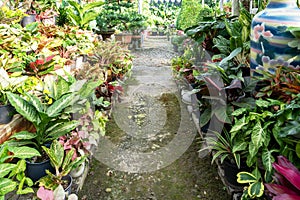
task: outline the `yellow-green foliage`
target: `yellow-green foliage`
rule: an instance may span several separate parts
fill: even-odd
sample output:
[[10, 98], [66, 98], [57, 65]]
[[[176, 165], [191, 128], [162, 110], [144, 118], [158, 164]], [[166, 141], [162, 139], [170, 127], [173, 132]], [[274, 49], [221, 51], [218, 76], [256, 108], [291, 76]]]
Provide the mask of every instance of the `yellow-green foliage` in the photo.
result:
[[197, 24], [198, 22], [197, 17], [201, 9], [201, 5], [199, 2], [199, 0], [182, 0], [182, 4], [180, 13], [177, 19], [176, 25], [178, 30], [179, 29], [184, 30], [189, 27]]

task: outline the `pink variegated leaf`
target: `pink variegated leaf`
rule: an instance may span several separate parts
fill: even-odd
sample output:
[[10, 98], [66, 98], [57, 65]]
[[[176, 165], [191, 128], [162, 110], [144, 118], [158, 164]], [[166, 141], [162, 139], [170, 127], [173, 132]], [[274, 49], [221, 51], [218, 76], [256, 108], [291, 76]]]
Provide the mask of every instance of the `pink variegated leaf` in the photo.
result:
[[37, 192], [37, 197], [41, 199], [42, 200], [54, 200], [54, 195], [52, 190], [48, 190], [43, 187], [40, 187]]

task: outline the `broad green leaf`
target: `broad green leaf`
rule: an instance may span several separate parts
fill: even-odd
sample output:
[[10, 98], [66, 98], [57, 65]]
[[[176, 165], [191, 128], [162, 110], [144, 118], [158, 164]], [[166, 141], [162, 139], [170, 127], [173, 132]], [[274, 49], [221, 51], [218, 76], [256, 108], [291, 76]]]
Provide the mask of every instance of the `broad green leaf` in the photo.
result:
[[240, 48], [237, 48], [231, 52], [229, 56], [223, 59], [219, 64], [221, 66], [226, 63], [230, 60], [236, 56], [241, 52], [242, 48], [238, 47]]
[[246, 108], [240, 108], [236, 110], [230, 115], [234, 116], [238, 116], [245, 113], [247, 110]]
[[200, 126], [202, 127], [206, 125], [209, 121], [211, 118], [211, 114], [212, 116], [211, 112], [211, 108], [207, 108], [207, 110], [206, 108], [202, 114], [200, 114]]
[[35, 124], [38, 124], [40, 121], [39, 115], [37, 111], [33, 105], [29, 103], [19, 96], [19, 95], [8, 92], [7, 95], [7, 97], [12, 106], [14, 106], [17, 112], [19, 113], [25, 118], [29, 121]]
[[248, 194], [251, 198], [260, 197], [263, 195], [264, 191], [264, 186], [262, 182], [256, 182], [252, 184], [248, 187]]
[[296, 153], [299, 159], [300, 157], [300, 142], [297, 142], [296, 149]]
[[49, 117], [55, 117], [61, 114], [59, 113], [65, 108], [70, 105], [71, 100], [72, 102], [73, 96], [72, 94], [67, 94], [63, 96], [58, 100], [57, 100], [49, 107], [47, 109], [46, 113], [47, 113]]
[[0, 178], [2, 178], [6, 176], [8, 174], [15, 168], [16, 168], [16, 164], [8, 163], [1, 163], [0, 166]]
[[53, 87], [54, 91], [54, 99], [57, 100], [62, 96], [65, 94], [67, 94], [69, 91], [69, 84], [65, 79], [60, 76], [58, 77], [57, 86], [55, 83]]
[[22, 132], [15, 133], [9, 138], [14, 138], [18, 140], [29, 140], [34, 139], [37, 135], [37, 134], [26, 131], [20, 131]]
[[34, 148], [23, 146], [19, 147], [9, 147], [9, 149], [13, 154], [14, 157], [17, 158], [23, 159], [35, 157], [33, 156], [40, 156], [39, 150], [38, 152], [35, 148]]
[[260, 107], [268, 107], [270, 104], [270, 102], [265, 100], [259, 99], [257, 100], [256, 101], [256, 105]]
[[257, 181], [257, 178], [252, 174], [248, 172], [239, 172], [237, 175], [237, 182], [240, 183], [252, 183]]
[[37, 30], [39, 22], [38, 24], [38, 22], [34, 22], [26, 25], [26, 30], [31, 32], [35, 32]]
[[83, 13], [84, 13], [94, 8], [99, 7], [103, 5], [105, 1], [103, 0], [97, 0], [99, 1], [89, 3], [84, 5], [83, 8]]
[[62, 144], [61, 144], [56, 140], [54, 140], [53, 143], [52, 143], [50, 148], [51, 148], [53, 154], [54, 154], [53, 156], [55, 157], [56, 163], [55, 167], [61, 167], [63, 163], [64, 157], [65, 152]]
[[65, 135], [74, 129], [79, 125], [79, 122], [74, 120], [72, 121], [63, 123], [58, 126], [56, 126], [56, 128], [52, 130], [50, 131], [52, 132], [47, 132], [47, 139], [55, 139], [60, 137], [61, 136]]
[[26, 94], [26, 97], [29, 98], [29, 102], [33, 105], [38, 112], [43, 112], [43, 106], [40, 100], [37, 96], [29, 94]]
[[8, 193], [14, 190], [15, 190], [15, 189], [17, 185], [18, 184], [10, 179], [6, 178], [0, 178], [0, 196], [3, 196]]
[[80, 88], [79, 94], [82, 98], [86, 98], [91, 96], [94, 92], [96, 87], [99, 87], [97, 86], [101, 85], [102, 82], [100, 81], [93, 81], [95, 82], [87, 81], [89, 82], [85, 82], [81, 89]]
[[238, 151], [242, 151], [246, 150], [247, 146], [247, 142], [240, 141], [238, 142], [233, 144], [233, 147], [232, 152], [234, 153]]

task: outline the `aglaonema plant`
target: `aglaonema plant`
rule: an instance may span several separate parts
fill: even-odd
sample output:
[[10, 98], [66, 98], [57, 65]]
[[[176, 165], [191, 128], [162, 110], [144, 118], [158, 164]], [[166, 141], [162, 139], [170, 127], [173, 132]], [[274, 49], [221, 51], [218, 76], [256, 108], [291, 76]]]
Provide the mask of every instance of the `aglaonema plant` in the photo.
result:
[[[0, 145], [0, 200], [5, 200], [4, 196], [8, 193], [13, 192], [15, 189], [17, 194], [25, 194], [34, 192], [31, 186], [33, 186], [33, 181], [29, 178], [25, 176], [26, 163], [24, 159], [30, 158], [34, 156], [39, 156], [40, 154], [36, 149], [28, 147], [18, 147], [10, 146], [5, 143]], [[11, 163], [7, 161], [14, 158], [19, 159], [16, 163]]]
[[47, 176], [44, 177], [39, 180], [39, 186], [42, 187], [42, 186], [47, 189], [54, 190], [58, 185], [62, 185], [67, 180], [63, 180], [63, 177], [67, 176], [70, 172], [73, 169], [78, 166], [83, 162], [85, 161], [86, 157], [84, 156], [77, 157], [74, 159], [72, 159], [75, 149], [73, 148], [68, 151], [65, 151], [63, 146], [59, 141], [55, 140], [51, 145], [50, 148], [48, 148], [44, 146], [42, 147], [43, 149], [49, 157], [51, 163], [55, 169], [55, 174], [53, 174], [49, 171], [47, 169]]

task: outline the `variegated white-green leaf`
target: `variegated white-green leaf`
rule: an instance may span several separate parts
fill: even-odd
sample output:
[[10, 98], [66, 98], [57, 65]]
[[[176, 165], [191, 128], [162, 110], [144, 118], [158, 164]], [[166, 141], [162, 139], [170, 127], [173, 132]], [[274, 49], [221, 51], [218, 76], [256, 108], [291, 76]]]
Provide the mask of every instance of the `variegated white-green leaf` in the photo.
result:
[[272, 149], [270, 152], [267, 148], [265, 148], [262, 153], [262, 158], [263, 164], [265, 169], [270, 172], [272, 169], [272, 163], [276, 162], [275, 161], [275, 159], [272, 155], [272, 151], [273, 153]]
[[49, 117], [55, 117], [61, 114], [59, 113], [65, 108], [70, 105], [70, 102], [72, 102], [73, 96], [72, 94], [67, 94], [63, 96], [52, 104], [52, 105], [48, 107], [46, 112]]
[[29, 140], [34, 139], [37, 135], [37, 134], [26, 131], [20, 131], [22, 132], [15, 133], [9, 138], [14, 138], [18, 140]]
[[6, 176], [8, 174], [15, 168], [16, 168], [16, 164], [8, 163], [1, 163], [0, 166], [0, 178], [2, 178]]
[[0, 196], [3, 196], [8, 193], [14, 190], [15, 190], [15, 189], [17, 185], [17, 183], [8, 178], [0, 178]]
[[40, 121], [40, 119], [37, 111], [33, 105], [29, 103], [21, 97], [19, 95], [9, 92], [7, 92], [7, 97], [12, 106], [15, 107], [16, 111], [29, 121], [35, 124], [38, 124]]
[[251, 135], [252, 142], [256, 147], [258, 150], [261, 146], [262, 147], [264, 141], [266, 136], [266, 132], [265, 131], [262, 127], [260, 122], [258, 120], [256, 124], [253, 128]]
[[55, 139], [61, 136], [65, 135], [78, 126], [78, 121], [73, 120], [73, 121], [66, 122], [61, 124], [54, 129], [50, 131], [52, 132], [47, 132], [47, 138], [50, 139]]
[[10, 147], [9, 150], [14, 154], [12, 155], [16, 158], [25, 159], [27, 158], [31, 158], [35, 156], [40, 156], [39, 150], [38, 152], [35, 148], [34, 148], [23, 146], [19, 147]]

